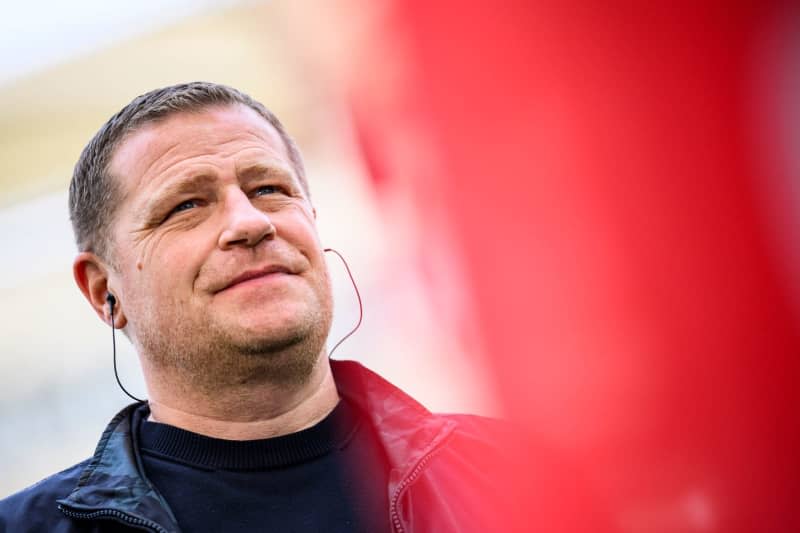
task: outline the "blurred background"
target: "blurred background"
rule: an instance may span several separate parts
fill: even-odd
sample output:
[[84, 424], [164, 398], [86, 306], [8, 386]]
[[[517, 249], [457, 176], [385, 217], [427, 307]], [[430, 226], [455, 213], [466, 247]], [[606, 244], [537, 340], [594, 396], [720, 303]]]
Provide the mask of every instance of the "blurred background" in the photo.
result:
[[[435, 410], [476, 412], [514, 419], [524, 452], [508, 452], [520, 468], [504, 479], [516, 511], [498, 519], [498, 530], [669, 532], [799, 531], [798, 386], [800, 334], [800, 9], [788, 2], [602, 4], [518, 1], [329, 0], [108, 2], [102, 1], [4, 3], [0, 29], [0, 431], [0, 497], [89, 455], [108, 419], [127, 402], [113, 380], [109, 332], [85, 304], [70, 276], [74, 245], [65, 202], [72, 167], [84, 145], [105, 120], [134, 97], [158, 86], [205, 79], [238, 87], [271, 107], [297, 139], [306, 160], [323, 241], [346, 255], [364, 297], [365, 324], [335, 357], [360, 360]], [[331, 346], [357, 321], [356, 299], [342, 266], [332, 259], [336, 304]], [[146, 395], [134, 353], [124, 340], [119, 351], [121, 377], [133, 394]]]

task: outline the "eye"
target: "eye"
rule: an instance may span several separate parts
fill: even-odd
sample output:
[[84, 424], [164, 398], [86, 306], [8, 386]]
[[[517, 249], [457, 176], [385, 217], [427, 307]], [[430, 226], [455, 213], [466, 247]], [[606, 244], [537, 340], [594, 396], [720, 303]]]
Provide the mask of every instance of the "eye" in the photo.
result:
[[184, 201], [179, 204], [172, 210], [171, 214], [177, 213], [183, 211], [191, 209], [198, 206], [198, 201], [194, 199]]
[[254, 196], [261, 196], [270, 195], [270, 194], [283, 192], [281, 188], [277, 186], [273, 185], [264, 185], [256, 188], [253, 193]]
[[173, 216], [179, 213], [193, 209], [201, 205], [201, 201], [197, 199], [191, 199], [183, 201], [178, 204], [163, 218], [162, 222], [165, 222]]

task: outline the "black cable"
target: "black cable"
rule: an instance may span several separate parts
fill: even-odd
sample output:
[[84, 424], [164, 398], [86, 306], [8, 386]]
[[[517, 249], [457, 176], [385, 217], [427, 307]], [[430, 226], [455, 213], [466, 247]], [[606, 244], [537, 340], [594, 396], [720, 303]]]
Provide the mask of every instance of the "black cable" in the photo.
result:
[[338, 347], [358, 329], [362, 322], [363, 316], [363, 306], [361, 297], [353, 276], [347, 263], [343, 256], [337, 251], [331, 248], [325, 248], [323, 252], [333, 252], [338, 256], [343, 263], [353, 286], [358, 300], [359, 308], [359, 316], [358, 321], [354, 328], [349, 332], [340, 340], [337, 343], [330, 352], [328, 356], [330, 358]]
[[107, 301], [109, 305], [110, 311], [112, 334], [113, 367], [116, 380], [119, 386], [124, 393], [137, 402], [142, 402], [145, 401], [132, 395], [122, 384], [117, 371], [116, 355], [115, 334], [114, 311], [116, 300], [114, 296], [109, 293], [107, 296]]

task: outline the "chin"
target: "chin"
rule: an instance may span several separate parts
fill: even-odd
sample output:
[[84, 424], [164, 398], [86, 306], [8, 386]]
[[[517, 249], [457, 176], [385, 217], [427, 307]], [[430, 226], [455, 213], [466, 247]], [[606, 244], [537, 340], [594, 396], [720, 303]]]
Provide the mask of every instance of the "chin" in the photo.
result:
[[239, 354], [238, 368], [246, 368], [250, 379], [276, 384], [295, 385], [307, 382], [311, 375], [323, 351], [325, 337], [318, 332], [298, 329], [294, 330], [285, 330], [273, 335], [246, 335], [235, 344], [235, 349]]
[[[267, 353], [285, 350], [297, 345], [309, 343], [314, 344], [319, 337], [325, 338], [327, 334], [326, 321], [321, 321], [319, 316], [300, 315], [288, 313], [282, 316], [273, 315], [267, 316], [250, 316], [246, 323], [232, 324], [229, 328], [224, 328], [232, 344], [242, 347], [247, 353]], [[324, 329], [326, 334], [321, 334]]]
[[230, 331], [238, 331], [238, 335], [244, 338], [272, 338], [284, 335], [292, 335], [292, 332], [312, 329], [316, 326], [314, 318], [307, 313], [290, 312], [286, 311], [281, 313], [254, 313], [230, 325]]
[[309, 336], [306, 332], [298, 331], [288, 331], [284, 330], [275, 334], [243, 335], [238, 338], [231, 339], [231, 344], [243, 353], [254, 355], [263, 355], [268, 356], [289, 350], [305, 344]]

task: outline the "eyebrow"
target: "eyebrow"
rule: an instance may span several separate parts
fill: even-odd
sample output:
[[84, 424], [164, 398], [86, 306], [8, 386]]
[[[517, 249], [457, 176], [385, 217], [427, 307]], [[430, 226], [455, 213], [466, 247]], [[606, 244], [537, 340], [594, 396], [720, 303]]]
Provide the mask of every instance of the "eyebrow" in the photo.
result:
[[244, 181], [253, 179], [269, 177], [273, 178], [290, 179], [292, 178], [292, 174], [290, 170], [281, 165], [273, 165], [261, 163], [255, 163], [253, 164], [249, 164], [241, 168], [237, 168], [236, 170], [239, 180]]
[[151, 216], [171, 206], [165, 206], [164, 203], [175, 197], [196, 192], [201, 189], [214, 183], [216, 179], [213, 175], [201, 173], [171, 180], [166, 184], [157, 189], [151, 194], [146, 202], [142, 207], [141, 212], [144, 216]]
[[156, 202], [162, 199], [171, 197], [187, 193], [191, 193], [210, 184], [212, 184], [217, 180], [214, 176], [207, 174], [196, 174], [188, 177], [171, 180], [165, 185], [156, 190], [151, 196]]

